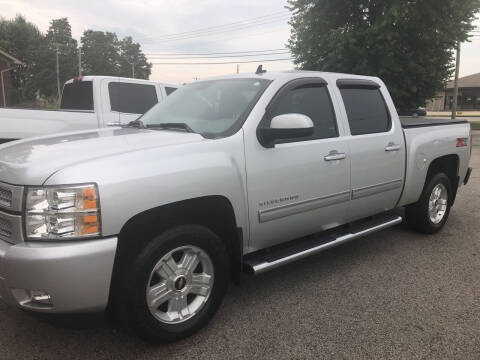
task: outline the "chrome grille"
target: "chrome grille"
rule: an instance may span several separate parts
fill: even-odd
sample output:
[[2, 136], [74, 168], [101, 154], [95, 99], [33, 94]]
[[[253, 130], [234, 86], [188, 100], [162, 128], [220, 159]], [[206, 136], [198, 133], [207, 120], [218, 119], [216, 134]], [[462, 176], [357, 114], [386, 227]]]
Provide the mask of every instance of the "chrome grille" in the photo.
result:
[[14, 244], [18, 243], [23, 242], [22, 220], [21, 216], [5, 213], [0, 211], [0, 240], [10, 243]]
[[0, 205], [8, 208], [12, 207], [12, 192], [9, 190], [2, 187], [0, 187]]
[[11, 223], [7, 220], [0, 218], [0, 238], [2, 238], [6, 240], [8, 240], [12, 239], [12, 228]]
[[0, 183], [0, 209], [5, 209], [10, 211], [19, 212], [22, 210], [22, 206], [24, 189], [22, 186], [13, 185], [5, 183]]

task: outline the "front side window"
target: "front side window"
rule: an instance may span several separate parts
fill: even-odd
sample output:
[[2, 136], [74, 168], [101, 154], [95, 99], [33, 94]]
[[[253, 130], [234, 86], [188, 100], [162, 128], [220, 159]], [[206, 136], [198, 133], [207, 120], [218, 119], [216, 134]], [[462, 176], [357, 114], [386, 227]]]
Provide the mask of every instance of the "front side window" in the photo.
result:
[[340, 90], [345, 105], [351, 134], [356, 135], [385, 132], [389, 131], [391, 124], [389, 113], [383, 98], [378, 88], [341, 88]]
[[164, 124], [186, 124], [194, 132], [215, 137], [224, 135], [242, 124], [260, 96], [269, 84], [270, 80], [260, 79], [222, 79], [220, 80], [200, 81], [180, 87], [163, 101], [151, 109], [141, 119], [145, 126], [153, 128], [160, 127]]
[[138, 114], [143, 114], [148, 110], [158, 103], [155, 85], [139, 84], [120, 82], [110, 82], [108, 87], [111, 105], [111, 110], [123, 113]]
[[334, 111], [327, 87], [323, 84], [308, 84], [306, 85], [301, 85], [280, 95], [270, 114], [272, 118], [278, 115], [293, 113], [303, 114], [311, 118], [314, 124], [314, 134], [310, 139], [318, 139], [335, 137], [339, 136], [336, 124], [336, 120]]

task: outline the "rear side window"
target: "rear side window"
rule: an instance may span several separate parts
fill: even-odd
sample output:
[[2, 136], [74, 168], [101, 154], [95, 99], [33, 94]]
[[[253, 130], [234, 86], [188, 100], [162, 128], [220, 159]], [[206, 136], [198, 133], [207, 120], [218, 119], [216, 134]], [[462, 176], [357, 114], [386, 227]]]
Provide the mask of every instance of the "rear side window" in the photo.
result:
[[142, 114], [159, 102], [157, 97], [155, 85], [138, 84], [119, 82], [111, 82], [108, 87], [111, 105], [111, 110], [123, 113]]
[[318, 139], [336, 137], [338, 136], [335, 114], [327, 88], [322, 84], [309, 84], [297, 87], [281, 95], [275, 105], [271, 113], [272, 117], [284, 114], [293, 113], [297, 113], [309, 116], [313, 122], [315, 127], [313, 136], [309, 139]]
[[94, 110], [93, 101], [93, 90], [92, 81], [80, 81], [76, 82], [65, 84], [63, 89], [60, 107], [61, 109], [70, 110], [82, 110], [87, 111]]
[[175, 91], [177, 90], [177, 88], [171, 87], [165, 87], [165, 89], [167, 96], [171, 94]]
[[391, 126], [390, 116], [387, 108], [379, 89], [375, 88], [342, 88], [340, 89], [347, 113], [351, 134], [356, 135], [385, 132], [389, 131]]

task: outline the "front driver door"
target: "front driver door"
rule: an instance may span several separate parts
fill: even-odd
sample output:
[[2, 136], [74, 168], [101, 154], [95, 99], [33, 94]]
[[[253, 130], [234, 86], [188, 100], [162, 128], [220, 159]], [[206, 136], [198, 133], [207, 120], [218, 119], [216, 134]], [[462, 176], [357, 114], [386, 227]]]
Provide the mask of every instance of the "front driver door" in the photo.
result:
[[250, 250], [253, 251], [339, 225], [345, 221], [350, 197], [350, 175], [348, 143], [338, 128], [334, 109], [326, 83], [320, 78], [294, 80], [282, 88], [268, 107], [260, 126], [268, 126], [273, 116], [290, 113], [299, 113], [309, 116], [314, 123], [315, 129], [312, 137], [292, 139], [278, 143], [272, 148], [266, 148], [261, 145], [255, 135], [245, 137], [245, 142], [250, 228]]

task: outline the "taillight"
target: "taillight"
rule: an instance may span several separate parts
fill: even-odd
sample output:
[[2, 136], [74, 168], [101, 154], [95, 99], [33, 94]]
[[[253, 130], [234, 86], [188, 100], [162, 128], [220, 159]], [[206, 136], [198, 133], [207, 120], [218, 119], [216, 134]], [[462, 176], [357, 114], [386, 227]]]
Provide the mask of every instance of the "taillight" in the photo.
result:
[[468, 145], [468, 138], [457, 138], [456, 141], [457, 139], [456, 147], [464, 147]]

